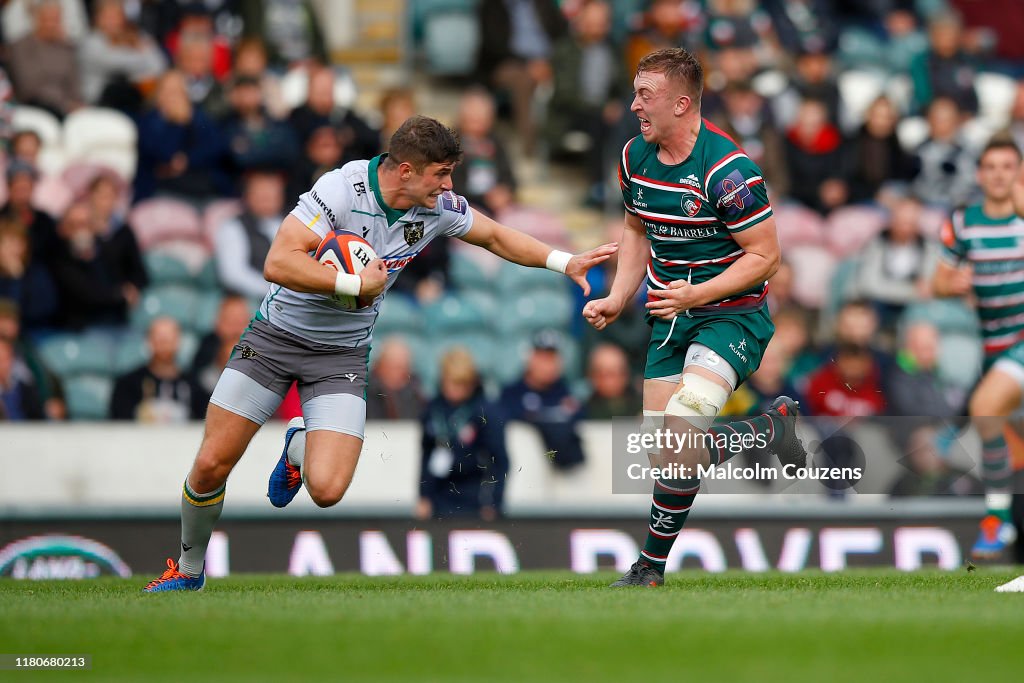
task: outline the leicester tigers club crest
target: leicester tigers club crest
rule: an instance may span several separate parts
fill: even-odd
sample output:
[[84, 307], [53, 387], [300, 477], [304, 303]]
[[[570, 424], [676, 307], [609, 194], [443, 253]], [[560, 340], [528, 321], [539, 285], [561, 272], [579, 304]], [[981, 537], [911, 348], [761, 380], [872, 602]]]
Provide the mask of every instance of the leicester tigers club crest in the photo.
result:
[[423, 238], [424, 232], [424, 223], [423, 221], [403, 223], [403, 232], [406, 243], [411, 246]]
[[699, 199], [689, 198], [684, 198], [682, 201], [682, 207], [688, 217], [694, 217], [699, 211], [701, 207], [701, 202]]

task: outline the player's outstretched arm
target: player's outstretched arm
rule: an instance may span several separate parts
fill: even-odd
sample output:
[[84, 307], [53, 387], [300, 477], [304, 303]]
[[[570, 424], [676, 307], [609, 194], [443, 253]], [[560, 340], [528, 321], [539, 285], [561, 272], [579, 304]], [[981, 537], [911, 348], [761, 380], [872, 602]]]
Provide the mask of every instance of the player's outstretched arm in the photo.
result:
[[[264, 276], [268, 281], [285, 287], [294, 291], [320, 294], [353, 293], [339, 290], [339, 273], [331, 267], [320, 264], [308, 254], [315, 251], [321, 240], [317, 234], [308, 228], [295, 216], [289, 215], [285, 219], [273, 241], [264, 266]], [[360, 281], [359, 296], [376, 296], [382, 292], [387, 282], [387, 271], [381, 259], [374, 259], [359, 274]]]
[[[614, 243], [605, 244], [591, 250], [575, 255], [564, 254], [531, 236], [499, 223], [473, 209], [473, 223], [471, 229], [460, 238], [467, 242], [482, 247], [508, 261], [521, 265], [540, 268], [545, 267], [562, 272], [580, 286], [587, 296], [591, 291], [586, 279], [586, 273], [594, 266], [608, 259], [617, 250], [618, 245]], [[568, 260], [558, 264], [559, 256], [569, 256]]]
[[657, 317], [670, 318], [696, 307], [720, 300], [755, 287], [776, 273], [781, 261], [781, 254], [774, 217], [770, 217], [753, 227], [733, 234], [733, 238], [745, 253], [718, 275], [700, 284], [692, 285], [685, 280], [672, 281], [667, 289], [650, 291], [660, 300], [648, 303], [647, 307], [652, 315]]
[[639, 217], [627, 212], [625, 219], [625, 228], [621, 237], [618, 258], [618, 264], [613, 282], [607, 297], [590, 301], [585, 305], [582, 313], [585, 319], [594, 327], [599, 330], [614, 322], [621, 313], [627, 302], [633, 297], [645, 278], [649, 257], [650, 243]]

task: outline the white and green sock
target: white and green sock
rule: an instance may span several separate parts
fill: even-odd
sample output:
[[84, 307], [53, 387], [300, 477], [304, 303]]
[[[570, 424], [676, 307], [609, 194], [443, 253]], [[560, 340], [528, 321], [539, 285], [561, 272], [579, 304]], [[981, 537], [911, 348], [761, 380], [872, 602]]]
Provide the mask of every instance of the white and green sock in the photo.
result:
[[182, 493], [181, 512], [182, 527], [181, 540], [182, 552], [179, 559], [179, 571], [190, 576], [197, 576], [203, 571], [206, 553], [210, 538], [223, 509], [225, 490], [224, 485], [209, 493], [196, 493], [189, 485], [186, 478]]

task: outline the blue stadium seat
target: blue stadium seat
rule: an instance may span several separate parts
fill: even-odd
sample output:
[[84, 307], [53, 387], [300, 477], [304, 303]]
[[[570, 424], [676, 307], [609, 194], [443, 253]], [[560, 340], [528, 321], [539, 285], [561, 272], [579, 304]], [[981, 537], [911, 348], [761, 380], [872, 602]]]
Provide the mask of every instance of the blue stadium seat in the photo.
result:
[[902, 328], [912, 322], [922, 321], [932, 322], [942, 334], [952, 333], [974, 336], [978, 335], [978, 322], [975, 312], [962, 301], [954, 299], [938, 299], [914, 304], [906, 307], [900, 322]]
[[61, 377], [89, 373], [104, 375], [112, 372], [114, 343], [110, 335], [99, 333], [89, 333], [77, 335], [60, 335], [49, 338], [41, 344], [39, 350], [41, 358], [49, 370]]
[[436, 338], [444, 339], [448, 336], [463, 333], [477, 332], [487, 327], [488, 320], [482, 311], [469, 301], [453, 294], [446, 294], [436, 301], [423, 308], [423, 316], [428, 333]]
[[144, 263], [152, 285], [156, 286], [172, 284], [188, 284], [192, 283], [192, 277], [186, 264], [175, 256], [157, 249], [153, 249], [143, 254]]
[[519, 334], [530, 334], [542, 329], [552, 328], [558, 330], [567, 330], [571, 325], [574, 305], [573, 300], [564, 287], [545, 292], [535, 291], [511, 298], [502, 305], [496, 321], [497, 329], [502, 335]]
[[201, 335], [209, 333], [215, 326], [222, 299], [221, 293], [215, 289], [206, 293], [200, 294], [196, 303], [195, 312], [195, 316], [192, 322], [191, 329]]
[[482, 267], [472, 258], [453, 250], [449, 266], [449, 275], [454, 286], [462, 292], [469, 291], [477, 291], [481, 289], [493, 287], [493, 279], [485, 273]]
[[505, 262], [499, 270], [497, 280], [497, 286], [499, 293], [502, 297], [509, 297], [524, 294], [533, 290], [547, 291], [567, 289], [567, 281], [565, 276], [542, 268], [525, 268], [521, 266]]
[[74, 420], [103, 420], [108, 418], [110, 401], [113, 388], [113, 381], [110, 377], [97, 375], [80, 375], [67, 380], [64, 385], [65, 399], [69, 415]]
[[132, 330], [122, 336], [116, 346], [111, 370], [116, 377], [132, 371], [148, 362], [150, 352], [144, 331]]
[[392, 293], [387, 295], [382, 303], [374, 328], [374, 337], [381, 338], [394, 334], [401, 334], [412, 338], [422, 335], [424, 327], [422, 314], [418, 306], [407, 297], [396, 293]]
[[475, 67], [480, 37], [479, 25], [474, 13], [454, 12], [453, 13], [435, 14], [427, 16], [423, 25], [423, 47], [427, 71], [433, 76], [464, 76], [472, 73]]
[[158, 317], [168, 316], [177, 320], [184, 329], [188, 329], [193, 324], [198, 298], [198, 293], [194, 288], [178, 285], [166, 285], [148, 288], [144, 293], [141, 301], [132, 314], [131, 325], [137, 329], [146, 330], [151, 322]]

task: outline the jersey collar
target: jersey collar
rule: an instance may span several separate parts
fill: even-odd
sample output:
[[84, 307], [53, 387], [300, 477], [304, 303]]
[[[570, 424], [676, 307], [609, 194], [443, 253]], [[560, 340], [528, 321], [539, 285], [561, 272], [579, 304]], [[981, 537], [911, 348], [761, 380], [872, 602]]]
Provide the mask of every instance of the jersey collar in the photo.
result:
[[386, 204], [381, 193], [378, 178], [378, 168], [380, 163], [387, 155], [386, 153], [377, 156], [370, 160], [368, 170], [368, 180], [372, 191], [376, 201], [385, 214], [389, 227], [393, 225], [403, 216], [407, 213], [406, 211], [393, 209]]

